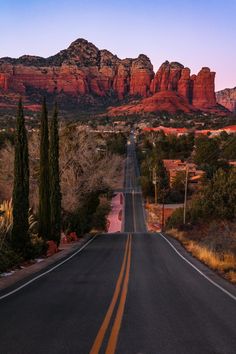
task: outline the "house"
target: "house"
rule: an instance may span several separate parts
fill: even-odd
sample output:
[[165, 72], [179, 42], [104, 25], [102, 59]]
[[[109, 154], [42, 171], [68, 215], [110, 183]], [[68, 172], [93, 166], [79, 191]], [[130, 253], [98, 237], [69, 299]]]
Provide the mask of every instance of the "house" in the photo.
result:
[[191, 185], [199, 184], [200, 183], [202, 178], [205, 174], [205, 172], [201, 170], [198, 170], [196, 165], [194, 163], [190, 163], [185, 161], [177, 160], [170, 160], [164, 159], [166, 160], [163, 160], [164, 165], [169, 175], [170, 185], [171, 187], [177, 174], [181, 172], [186, 174], [188, 170], [188, 180]]

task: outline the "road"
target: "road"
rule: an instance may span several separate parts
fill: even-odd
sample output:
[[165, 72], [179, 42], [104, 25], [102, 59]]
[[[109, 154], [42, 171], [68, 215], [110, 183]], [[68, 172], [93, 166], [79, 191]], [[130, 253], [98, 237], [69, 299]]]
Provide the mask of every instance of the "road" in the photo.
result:
[[125, 217], [122, 233], [102, 235], [97, 237], [80, 253], [76, 255], [69, 261], [12, 295], [0, 300], [0, 354], [92, 354], [99, 353], [114, 354], [175, 354], [236, 354], [236, 288], [221, 279], [189, 255], [174, 241], [164, 238], [159, 234], [147, 234], [140, 188], [138, 184], [138, 170], [133, 137], [128, 148], [125, 179]]
[[123, 225], [123, 232], [130, 232], [134, 233], [143, 232], [143, 233], [147, 232], [146, 227], [145, 221], [145, 217], [142, 198], [141, 188], [139, 184], [139, 170], [137, 161], [136, 156], [135, 145], [133, 136], [131, 134], [130, 143], [127, 147], [127, 158], [126, 162], [125, 171], [124, 192], [125, 196], [124, 213], [125, 217]]

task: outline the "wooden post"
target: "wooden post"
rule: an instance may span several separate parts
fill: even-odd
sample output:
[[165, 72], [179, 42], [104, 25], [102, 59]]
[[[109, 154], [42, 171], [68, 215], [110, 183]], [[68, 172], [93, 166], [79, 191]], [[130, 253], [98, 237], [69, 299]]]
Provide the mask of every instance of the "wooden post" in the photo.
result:
[[163, 193], [163, 197], [162, 210], [162, 218], [161, 229], [162, 233], [164, 231], [165, 219], [165, 200], [164, 195]]

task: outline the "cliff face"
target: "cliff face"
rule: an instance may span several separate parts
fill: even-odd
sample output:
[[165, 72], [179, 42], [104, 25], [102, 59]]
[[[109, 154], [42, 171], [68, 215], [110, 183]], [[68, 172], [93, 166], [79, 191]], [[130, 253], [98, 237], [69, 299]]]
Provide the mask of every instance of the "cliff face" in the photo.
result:
[[216, 93], [217, 102], [229, 110], [235, 113], [236, 113], [236, 86], [235, 88], [222, 90]]
[[145, 97], [149, 94], [150, 82], [154, 75], [153, 71], [153, 67], [149, 59], [145, 55], [141, 55], [136, 59], [129, 59], [121, 60], [116, 56], [106, 50], [99, 51], [94, 45], [84, 40], [80, 39], [71, 44], [69, 48], [52, 57], [46, 59], [35, 57], [25, 56], [18, 59], [2, 58], [0, 61], [0, 88], [5, 92], [12, 90], [23, 94], [27, 93], [28, 88], [42, 89], [50, 93], [63, 93], [76, 96], [81, 95], [85, 95], [106, 96], [112, 89], [121, 100], [128, 94], [133, 95], [138, 95]]
[[215, 87], [214, 88], [215, 77], [215, 73], [211, 72], [209, 68], [202, 68], [198, 75], [194, 75], [190, 76], [190, 68], [185, 68], [180, 64], [175, 62], [170, 64], [167, 60], [160, 68], [156, 74], [154, 79], [151, 85], [151, 90], [153, 93], [165, 91], [172, 91], [176, 92], [187, 99], [187, 101], [195, 107], [200, 108], [210, 108], [216, 106]]
[[[72, 97], [80, 102], [87, 101], [92, 98], [94, 104], [99, 97], [105, 98], [113, 96], [121, 100], [128, 96], [147, 98], [159, 92], [173, 92], [176, 96], [176, 100], [184, 98], [184, 102], [189, 104], [189, 110], [193, 107], [200, 109], [210, 109], [216, 106], [216, 101], [214, 89], [214, 82], [215, 74], [207, 68], [203, 68], [198, 75], [189, 76], [191, 70], [178, 63], [165, 62], [155, 74], [151, 63], [148, 57], [142, 54], [136, 59], [121, 59], [106, 50], [100, 50], [91, 43], [83, 39], [78, 39], [70, 45], [68, 49], [64, 50], [53, 56], [46, 58], [31, 56], [24, 56], [17, 59], [7, 58], [0, 59], [0, 94], [18, 93], [32, 101], [37, 93], [48, 93], [56, 96], [60, 99], [60, 95]], [[170, 95], [166, 95], [166, 101], [168, 101]]]

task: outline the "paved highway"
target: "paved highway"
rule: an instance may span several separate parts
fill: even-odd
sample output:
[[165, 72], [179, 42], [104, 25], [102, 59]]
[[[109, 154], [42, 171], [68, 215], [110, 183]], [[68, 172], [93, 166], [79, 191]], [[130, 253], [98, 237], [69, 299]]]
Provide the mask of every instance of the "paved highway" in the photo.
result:
[[128, 148], [125, 183], [125, 219], [123, 223], [123, 232], [119, 234], [98, 236], [80, 253], [64, 264], [12, 295], [0, 300], [0, 354], [94, 354], [99, 353], [114, 354], [163, 354], [168, 353], [185, 354], [236, 354], [236, 288], [220, 278], [185, 252], [179, 244], [158, 234], [147, 234], [140, 188], [138, 184], [138, 169], [133, 139], [131, 135], [131, 143]]

